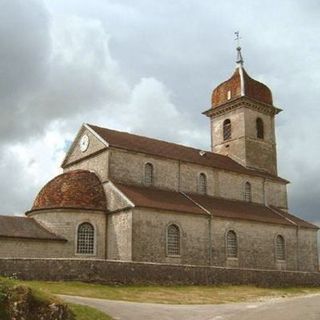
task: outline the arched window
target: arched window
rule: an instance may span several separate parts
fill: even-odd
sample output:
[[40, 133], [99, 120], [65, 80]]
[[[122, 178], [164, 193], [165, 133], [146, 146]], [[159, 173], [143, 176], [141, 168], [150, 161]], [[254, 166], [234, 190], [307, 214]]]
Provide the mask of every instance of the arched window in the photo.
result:
[[94, 254], [95, 233], [94, 228], [91, 224], [86, 222], [79, 225], [77, 232], [77, 253], [80, 254]]
[[256, 132], [257, 138], [264, 139], [264, 127], [263, 120], [261, 118], [257, 118], [256, 121]]
[[174, 224], [172, 224], [167, 227], [167, 254], [170, 255], [180, 255], [180, 230], [178, 226]]
[[230, 119], [226, 119], [225, 121], [224, 119], [223, 126], [223, 137], [224, 141], [227, 140], [231, 139], [231, 123]]
[[201, 194], [206, 194], [207, 192], [207, 179], [205, 174], [204, 173], [200, 173], [198, 180], [198, 192]]
[[146, 163], [145, 165], [144, 178], [144, 182], [146, 186], [150, 186], [153, 185], [153, 165], [150, 163]]
[[227, 257], [236, 258], [238, 254], [238, 250], [237, 237], [236, 233], [234, 231], [230, 230], [227, 234]]
[[244, 200], [248, 202], [251, 202], [252, 200], [251, 184], [248, 182], [246, 182], [245, 185], [244, 196]]
[[276, 259], [279, 260], [285, 260], [285, 241], [283, 237], [284, 236], [278, 235], [276, 238]]

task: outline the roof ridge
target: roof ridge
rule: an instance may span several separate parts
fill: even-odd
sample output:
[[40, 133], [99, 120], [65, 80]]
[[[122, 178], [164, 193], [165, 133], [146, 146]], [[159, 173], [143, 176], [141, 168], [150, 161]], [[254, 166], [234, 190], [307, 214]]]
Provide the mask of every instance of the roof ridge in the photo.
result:
[[[235, 167], [232, 169], [228, 168], [228, 170], [235, 172], [239, 172], [244, 169], [243, 175], [244, 174], [259, 176], [268, 177], [272, 179], [280, 180], [287, 183], [288, 181], [278, 176], [259, 170], [245, 167], [240, 163], [231, 158], [231, 157], [210, 151], [197, 148], [177, 143], [150, 137], [113, 129], [98, 126], [90, 124], [85, 124], [93, 130], [106, 141], [107, 139], [103, 136], [103, 132], [99, 132], [99, 130], [105, 131], [106, 134], [110, 133], [117, 134], [122, 134], [131, 137], [143, 140], [144, 139], [150, 142], [156, 142], [164, 144], [168, 147], [175, 147], [182, 149], [194, 152], [204, 159], [207, 157], [200, 155], [200, 151], [204, 151], [209, 156], [215, 157], [217, 160], [222, 162], [223, 160], [227, 161]], [[159, 156], [164, 157], [164, 156], [155, 151], [154, 152], [143, 150], [139, 150], [139, 146], [128, 147], [128, 145], [123, 145], [116, 142], [114, 143], [109, 141], [111, 146], [121, 148], [128, 150], [133, 150], [147, 154], [151, 154]], [[211, 165], [202, 164], [205, 166], [214, 167], [222, 169], [227, 169], [222, 167], [221, 168], [214, 163], [214, 159], [207, 159], [212, 161]], [[189, 159], [179, 159], [186, 162], [194, 162]], [[172, 157], [179, 160], [176, 156]], [[170, 158], [169, 154], [166, 158]], [[125, 141], [126, 144], [130, 141]]]
[[87, 124], [88, 126], [93, 127], [99, 128], [105, 130], [113, 131], [114, 132], [126, 134], [137, 137], [141, 138], [146, 139], [154, 140], [172, 145], [175, 145], [180, 147], [187, 148], [198, 151], [206, 151], [204, 152], [209, 153], [225, 158], [225, 157], [229, 158], [227, 156], [212, 152], [213, 151], [201, 149], [175, 142], [172, 142], [158, 138], [155, 138], [134, 133], [112, 129], [104, 127], [97, 126], [95, 125]]

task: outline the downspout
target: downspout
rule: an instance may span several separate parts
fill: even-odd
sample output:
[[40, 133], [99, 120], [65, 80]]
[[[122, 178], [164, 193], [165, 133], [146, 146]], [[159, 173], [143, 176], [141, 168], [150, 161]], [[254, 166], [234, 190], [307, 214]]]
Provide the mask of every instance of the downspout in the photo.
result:
[[299, 255], [300, 250], [299, 237], [299, 232], [300, 228], [299, 225], [292, 220], [282, 215], [281, 213], [269, 206], [267, 207], [272, 210], [272, 211], [280, 216], [292, 224], [296, 227], [296, 237], [297, 241], [296, 250], [296, 261], [297, 271], [301, 270], [300, 269], [300, 262]]
[[181, 186], [181, 180], [180, 182], [181, 178], [181, 162], [182, 161], [178, 160], [178, 192], [180, 192]]
[[186, 197], [186, 198], [192, 202], [201, 209], [208, 214], [208, 238], [209, 244], [208, 248], [209, 252], [209, 264], [211, 267], [212, 263], [212, 233], [211, 229], [212, 223], [212, 213], [204, 207], [194, 200], [184, 192], [180, 191], [180, 193]]

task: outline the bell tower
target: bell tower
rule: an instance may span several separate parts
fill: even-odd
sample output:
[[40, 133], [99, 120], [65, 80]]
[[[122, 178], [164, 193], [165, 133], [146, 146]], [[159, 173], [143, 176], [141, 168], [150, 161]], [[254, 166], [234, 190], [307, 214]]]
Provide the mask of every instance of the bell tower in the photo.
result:
[[244, 166], [250, 168], [267, 172], [273, 175], [277, 175], [277, 162], [275, 128], [275, 116], [282, 110], [273, 106], [272, 94], [269, 88], [265, 85], [253, 79], [248, 75], [243, 66], [243, 60], [240, 45], [237, 48], [237, 55], [236, 68], [231, 78], [217, 86], [213, 91], [211, 102], [211, 108], [203, 113], [210, 118], [211, 128], [211, 146], [212, 152], [218, 153], [229, 156]]

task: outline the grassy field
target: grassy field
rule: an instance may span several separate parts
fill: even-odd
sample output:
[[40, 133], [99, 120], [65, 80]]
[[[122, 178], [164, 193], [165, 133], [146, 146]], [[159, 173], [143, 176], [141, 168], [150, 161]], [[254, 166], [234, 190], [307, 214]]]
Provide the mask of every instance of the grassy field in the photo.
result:
[[[52, 294], [50, 290], [42, 290], [38, 285], [29, 286], [27, 282], [20, 281], [16, 280], [11, 280], [0, 277], [0, 320], [9, 320], [10, 318], [8, 311], [6, 299], [8, 294], [8, 290], [14, 290], [18, 286], [28, 287], [32, 289], [32, 299], [39, 305], [48, 305], [52, 303], [65, 303]], [[89, 307], [73, 304], [67, 304], [70, 309], [74, 315], [76, 320], [112, 320], [112, 318], [97, 310]]]
[[93, 308], [85, 306], [74, 304], [68, 304], [69, 307], [72, 311], [75, 316], [75, 319], [78, 320], [112, 320], [112, 318], [97, 310]]
[[117, 286], [92, 284], [77, 282], [55, 282], [29, 281], [24, 283], [37, 290], [45, 293], [71, 295], [105, 299], [155, 303], [182, 304], [217, 304], [233, 302], [252, 301], [257, 301], [269, 298], [294, 296], [315, 293], [320, 293], [320, 288], [262, 288], [251, 286]]

